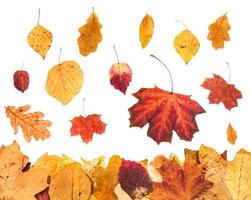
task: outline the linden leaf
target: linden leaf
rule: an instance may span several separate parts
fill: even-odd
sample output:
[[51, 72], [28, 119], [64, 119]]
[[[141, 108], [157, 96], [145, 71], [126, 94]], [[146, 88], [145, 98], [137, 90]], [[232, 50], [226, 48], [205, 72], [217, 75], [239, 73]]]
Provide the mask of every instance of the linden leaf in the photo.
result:
[[178, 54], [179, 54], [186, 64], [188, 64], [188, 63], [197, 52], [200, 46], [200, 44], [196, 36], [190, 31], [186, 29], [187, 30], [184, 30], [175, 37], [174, 42], [174, 46]]
[[78, 42], [79, 50], [80, 54], [81, 54], [84, 56], [88, 56], [91, 52], [95, 52], [97, 49], [98, 45], [102, 40], [102, 34], [100, 30], [101, 30], [102, 26], [99, 22], [98, 20], [98, 16], [97, 16], [94, 11], [89, 17], [87, 20], [87, 23], [83, 26], [79, 28], [80, 35], [77, 41]]
[[44, 114], [40, 112], [26, 113], [30, 109], [30, 105], [27, 105], [16, 108], [15, 106], [10, 106], [6, 107], [6, 114], [9, 119], [10, 117], [10, 122], [12, 127], [14, 130], [14, 134], [17, 134], [19, 126], [22, 129], [24, 137], [27, 142], [30, 142], [33, 136], [35, 140], [39, 140], [39, 139], [43, 140], [49, 137], [50, 136], [50, 132], [47, 128], [51, 126], [51, 122], [48, 120], [41, 120], [44, 116]]
[[235, 130], [229, 122], [229, 124], [227, 130], [227, 140], [228, 140], [230, 144], [235, 144], [237, 138], [237, 134]]
[[75, 117], [71, 120], [72, 124], [72, 126], [70, 130], [71, 134], [71, 136], [75, 136], [80, 135], [83, 141], [83, 142], [87, 143], [91, 141], [92, 141], [93, 135], [95, 133], [99, 134], [103, 134], [105, 131], [106, 124], [100, 120], [101, 116], [102, 115], [95, 114], [91, 114], [93, 115], [89, 115], [86, 117], [84, 117], [80, 115], [79, 117]]
[[130, 108], [128, 109], [130, 114], [130, 126], [142, 127], [149, 123], [147, 135], [153, 139], [158, 143], [165, 141], [171, 142], [172, 138], [172, 132], [174, 129], [180, 138], [187, 141], [191, 141], [194, 133], [198, 131], [197, 124], [195, 120], [195, 116], [205, 112], [204, 110], [197, 102], [190, 99], [190, 96], [165, 91], [157, 87], [154, 88], [143, 88], [134, 94], [133, 94], [139, 101]]
[[49, 195], [51, 199], [56, 200], [88, 200], [91, 194], [92, 186], [91, 182], [89, 178], [82, 168], [80, 164], [76, 163], [72, 163], [63, 167], [52, 179], [50, 184], [49, 191]]
[[231, 28], [231, 27], [228, 22], [228, 18], [227, 18], [226, 14], [220, 17], [213, 23], [208, 27], [209, 31], [207, 38], [212, 41], [212, 45], [214, 49], [224, 48], [224, 41], [228, 41], [230, 40], [230, 36], [229, 36], [228, 32]]
[[154, 32], [154, 23], [153, 19], [150, 15], [146, 14], [144, 18], [142, 20], [140, 24], [139, 31], [139, 36], [142, 48], [145, 48], [147, 46], [151, 39]]
[[19, 70], [15, 72], [13, 78], [15, 88], [20, 91], [23, 92], [28, 89], [29, 83], [29, 75], [27, 71], [21, 70]]
[[156, 166], [154, 160], [152, 164], [158, 171], [162, 177], [162, 182], [153, 182], [153, 192], [150, 193], [149, 196], [150, 199], [159, 200], [191, 200], [208, 188], [211, 185], [209, 181], [205, 180], [202, 174], [202, 166], [194, 163], [196, 162], [189, 160], [185, 161], [184, 166], [180, 166], [177, 161], [173, 160], [168, 160], [162, 156], [162, 163], [159, 163], [160, 159], [159, 158]]
[[124, 63], [117, 63], [113, 64], [109, 71], [110, 80], [110, 84], [114, 86], [114, 88], [119, 90], [123, 93], [125, 94], [128, 86], [132, 79], [132, 73], [131, 69], [128, 64]]
[[236, 155], [233, 161], [229, 163], [228, 167], [227, 165], [227, 170], [225, 174], [225, 183], [227, 186], [232, 196], [233, 200], [250, 200], [251, 198], [251, 189], [250, 191], [251, 185], [251, 170], [250, 172], [251, 164], [251, 153], [248, 152], [243, 149], [241, 149]]
[[49, 70], [46, 85], [46, 89], [47, 93], [58, 100], [63, 104], [65, 105], [69, 103], [80, 91], [82, 87], [83, 81], [83, 72], [80, 67], [79, 64], [74, 61], [66, 61], [56, 65]]
[[28, 43], [34, 51], [35, 51], [40, 55], [41, 55], [44, 60], [45, 58], [47, 53], [51, 45], [53, 36], [51, 32], [42, 26], [41, 25], [37, 25], [37, 26], [33, 28], [31, 32], [28, 34], [27, 41]]
[[238, 106], [237, 99], [242, 98], [242, 96], [241, 92], [237, 89], [236, 90], [235, 85], [227, 83], [221, 76], [214, 74], [214, 77], [212, 78], [206, 78], [202, 85], [201, 86], [205, 88], [210, 90], [210, 93], [208, 97], [210, 103], [213, 104], [218, 104], [221, 102], [223, 103], [226, 109], [230, 110], [233, 108]]
[[41, 169], [42, 168], [33, 167], [27, 170], [24, 170], [28, 164], [28, 157], [21, 153], [18, 145], [15, 141], [13, 144], [7, 147], [3, 146], [0, 149], [0, 186], [0, 199], [2, 200], [6, 199], [7, 200], [35, 200], [34, 195], [45, 189], [48, 186], [47, 181], [48, 175], [45, 170]]

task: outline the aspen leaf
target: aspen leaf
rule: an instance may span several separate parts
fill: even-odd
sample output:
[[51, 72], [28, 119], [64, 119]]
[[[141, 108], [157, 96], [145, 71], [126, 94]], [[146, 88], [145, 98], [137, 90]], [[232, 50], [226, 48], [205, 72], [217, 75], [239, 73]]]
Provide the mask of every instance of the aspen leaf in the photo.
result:
[[186, 29], [187, 30], [184, 30], [175, 37], [174, 42], [174, 46], [178, 54], [179, 54], [186, 64], [188, 64], [188, 63], [197, 52], [200, 46], [200, 44], [197, 38], [190, 30]]
[[220, 17], [213, 23], [208, 27], [209, 31], [207, 38], [212, 41], [212, 45], [214, 49], [224, 48], [224, 41], [229, 41], [230, 39], [229, 33], [228, 32], [231, 28], [231, 27], [228, 22], [228, 18], [227, 18], [226, 14]]
[[55, 66], [54, 66], [49, 70], [46, 85], [46, 90], [48, 94], [55, 98], [63, 104], [65, 105], [69, 103], [80, 91], [82, 87], [83, 81], [83, 72], [80, 67], [78, 63], [74, 61], [65, 61]]
[[40, 112], [26, 113], [26, 112], [30, 110], [30, 106], [29, 105], [25, 105], [17, 108], [14, 106], [10, 106], [6, 107], [6, 114], [9, 119], [10, 117], [10, 122], [15, 134], [18, 132], [18, 126], [22, 129], [24, 137], [27, 142], [30, 142], [32, 137], [36, 140], [42, 139], [43, 140], [49, 137], [50, 136], [50, 132], [47, 128], [51, 126], [51, 122], [47, 120], [41, 120], [44, 116], [44, 114]]
[[80, 35], [77, 41], [78, 42], [79, 50], [80, 54], [81, 54], [84, 56], [88, 56], [91, 52], [95, 52], [97, 49], [98, 45], [102, 40], [102, 35], [101, 30], [102, 26], [98, 20], [98, 16], [96, 15], [94, 11], [93, 12], [89, 17], [87, 20], [87, 23], [83, 26], [79, 28], [79, 31]]
[[229, 122], [229, 124], [227, 130], [227, 140], [228, 140], [230, 144], [235, 144], [237, 138], [237, 134], [235, 130]]
[[147, 46], [151, 39], [154, 32], [154, 23], [153, 19], [150, 15], [146, 14], [144, 18], [142, 20], [140, 24], [139, 31], [139, 36], [142, 48], [145, 48]]
[[29, 45], [30, 45], [32, 49], [40, 55], [41, 55], [44, 60], [45, 58], [47, 53], [51, 45], [53, 36], [51, 32], [42, 26], [41, 25], [37, 25], [37, 26], [33, 28], [31, 32], [28, 34], [27, 41]]

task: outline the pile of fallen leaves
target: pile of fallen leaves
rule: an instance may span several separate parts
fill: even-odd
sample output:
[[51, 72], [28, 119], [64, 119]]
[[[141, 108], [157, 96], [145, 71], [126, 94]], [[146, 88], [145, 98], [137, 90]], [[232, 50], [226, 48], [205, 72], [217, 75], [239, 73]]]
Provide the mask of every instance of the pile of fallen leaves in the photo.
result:
[[193, 199], [200, 200], [251, 200], [251, 194], [251, 154], [243, 149], [236, 153], [235, 157], [232, 162], [227, 160], [227, 153], [219, 154], [213, 149], [202, 145], [198, 151], [185, 149], [185, 161], [181, 162], [177, 157], [173, 155], [168, 158], [162, 155], [155, 157], [149, 165], [147, 159], [139, 162], [125, 160], [116, 155], [111, 157], [107, 165], [105, 163], [105, 157], [100, 157], [90, 161], [83, 160], [79, 163], [64, 155], [60, 156], [46, 154], [41, 157], [32, 165], [29, 161], [28, 157], [21, 152], [18, 144], [15, 141], [12, 145], [0, 147], [0, 199], [3, 200], [70, 200], [114, 200], [118, 199], [125, 200], [135, 199], [168, 200], [189, 200]]

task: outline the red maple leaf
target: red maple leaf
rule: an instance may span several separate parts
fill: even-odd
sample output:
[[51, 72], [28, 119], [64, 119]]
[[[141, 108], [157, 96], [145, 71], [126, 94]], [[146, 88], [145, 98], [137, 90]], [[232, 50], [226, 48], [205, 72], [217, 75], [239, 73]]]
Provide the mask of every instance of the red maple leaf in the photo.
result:
[[27, 71], [21, 70], [19, 70], [15, 72], [13, 77], [14, 83], [15, 88], [20, 91], [23, 92], [26, 90], [27, 90], [27, 89], [29, 85], [29, 75]]
[[121, 91], [121, 92], [125, 94], [128, 86], [132, 79], [132, 73], [131, 68], [127, 65], [129, 64], [123, 63], [117, 63], [113, 64], [109, 71], [110, 81], [111, 85], [113, 85], [115, 89], [117, 89]]
[[133, 95], [140, 101], [128, 109], [130, 114], [130, 126], [142, 127], [149, 123], [147, 135], [153, 139], [158, 143], [165, 141], [171, 142], [172, 138], [172, 131], [175, 130], [179, 137], [184, 140], [191, 141], [194, 133], [198, 131], [197, 124], [195, 120], [195, 115], [203, 113], [206, 111], [195, 101], [190, 99], [190, 96], [165, 91], [157, 87], [153, 88], [142, 88], [137, 92]]
[[218, 104], [221, 102], [223, 103], [226, 109], [230, 110], [233, 108], [238, 106], [237, 99], [242, 98], [242, 96], [241, 92], [237, 89], [236, 89], [234, 85], [232, 84], [227, 83], [221, 76], [214, 74], [213, 73], [214, 77], [212, 78], [206, 78], [202, 85], [201, 86], [205, 88], [210, 90], [210, 93], [208, 97], [210, 103], [213, 104]]
[[71, 120], [72, 124], [72, 126], [70, 130], [72, 136], [80, 135], [83, 141], [83, 142], [87, 143], [91, 141], [92, 141], [93, 135], [95, 133], [99, 134], [103, 134], [105, 131], [106, 124], [100, 120], [101, 115], [95, 114], [91, 114], [93, 115], [89, 115], [86, 117], [81, 116], [75, 117]]

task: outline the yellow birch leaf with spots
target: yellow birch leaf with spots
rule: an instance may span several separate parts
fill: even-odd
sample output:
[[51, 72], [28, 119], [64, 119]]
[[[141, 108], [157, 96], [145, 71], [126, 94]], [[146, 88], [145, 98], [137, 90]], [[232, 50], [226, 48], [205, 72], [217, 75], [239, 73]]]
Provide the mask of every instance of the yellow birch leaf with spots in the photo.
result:
[[230, 144], [235, 144], [237, 138], [237, 134], [235, 130], [229, 122], [229, 124], [227, 130], [227, 140], [228, 140]]
[[145, 48], [147, 46], [151, 39], [154, 32], [154, 23], [153, 19], [150, 15], [146, 14], [144, 18], [142, 20], [140, 24], [139, 32], [139, 36], [142, 48]]
[[63, 104], [65, 105], [69, 103], [80, 91], [82, 87], [83, 81], [83, 72], [80, 67], [78, 63], [74, 61], [65, 61], [61, 63], [57, 65], [56, 65], [49, 70], [46, 85], [46, 90], [48, 94], [55, 98]]

